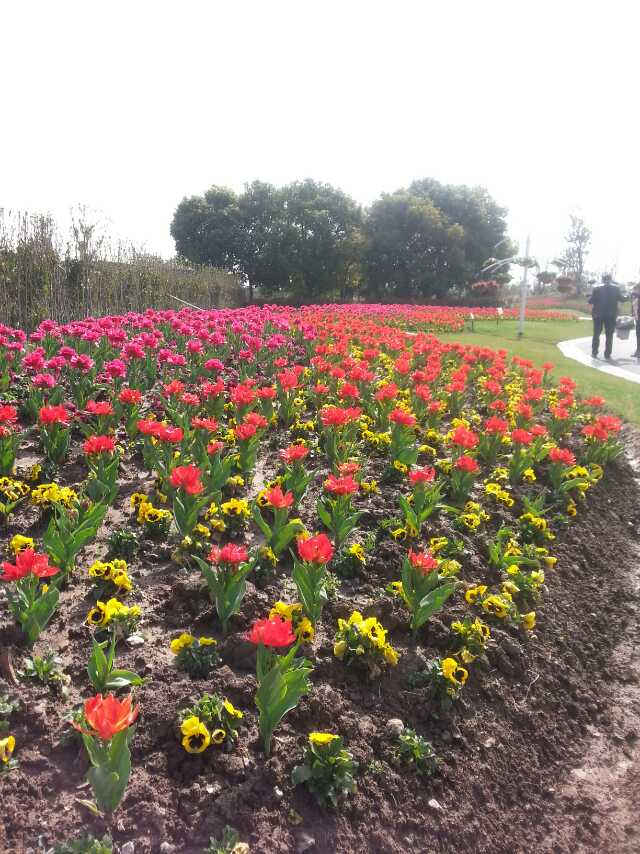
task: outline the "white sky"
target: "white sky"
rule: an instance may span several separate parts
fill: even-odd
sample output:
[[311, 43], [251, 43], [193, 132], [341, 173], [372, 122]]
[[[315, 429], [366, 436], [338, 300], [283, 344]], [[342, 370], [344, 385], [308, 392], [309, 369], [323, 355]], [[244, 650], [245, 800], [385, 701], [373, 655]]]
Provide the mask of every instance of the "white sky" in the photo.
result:
[[640, 7], [634, 0], [529, 0], [457, 0], [410, 2], [406, 0], [296, 0], [206, 2], [127, 0], [33, 2], [29, 0], [1, 0], [0, 207], [50, 212], [61, 218], [78, 202], [102, 212], [114, 232], [169, 256], [174, 250], [168, 227], [177, 202], [216, 183], [242, 190], [243, 183], [258, 178], [279, 184], [308, 176], [337, 185], [363, 204], [426, 175], [451, 183], [482, 184], [509, 212], [511, 236], [523, 246], [528, 229], [532, 236], [532, 254], [551, 259], [562, 247], [570, 211], [582, 214], [594, 232], [591, 268], [615, 267], [620, 281], [639, 275], [638, 229], [640, 128], [638, 43]]

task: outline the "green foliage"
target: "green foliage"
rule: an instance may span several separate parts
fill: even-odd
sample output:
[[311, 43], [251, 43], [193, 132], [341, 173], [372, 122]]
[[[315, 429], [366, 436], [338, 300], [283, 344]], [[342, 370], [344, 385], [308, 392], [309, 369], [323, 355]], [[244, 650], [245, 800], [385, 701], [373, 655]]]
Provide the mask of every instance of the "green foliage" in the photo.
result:
[[401, 594], [411, 614], [411, 627], [414, 634], [436, 613], [441, 609], [458, 586], [458, 582], [454, 579], [441, 576], [436, 568], [424, 572], [419, 568], [414, 567], [409, 557], [404, 557], [401, 576], [402, 580], [402, 587]]
[[236, 727], [243, 718], [243, 713], [238, 710], [226, 699], [218, 695], [205, 693], [193, 706], [179, 710], [177, 716], [179, 726], [186, 718], [196, 717], [205, 724], [210, 731], [220, 728], [224, 731], [227, 743], [231, 743], [237, 740], [238, 734]]
[[112, 530], [107, 540], [108, 550], [107, 559], [118, 558], [129, 561], [135, 556], [140, 546], [139, 538], [135, 532], [128, 528], [117, 528]]
[[343, 739], [335, 735], [328, 742], [322, 743], [314, 739], [327, 737], [331, 734], [312, 733], [301, 765], [295, 766], [292, 772], [292, 781], [295, 786], [304, 783], [321, 805], [329, 803], [334, 807], [338, 807], [339, 799], [355, 792], [357, 788], [354, 777], [358, 766], [350, 752], [343, 748]]
[[10, 721], [12, 714], [19, 709], [20, 705], [19, 701], [15, 699], [11, 699], [7, 694], [0, 694], [0, 735], [9, 729]]
[[12, 588], [7, 592], [7, 596], [9, 608], [25, 634], [29, 646], [33, 645], [55, 612], [59, 598], [59, 591], [53, 582], [44, 593], [45, 585], [40, 586], [40, 579], [31, 573], [15, 582]]
[[[91, 683], [97, 692], [104, 693], [126, 687], [143, 685], [145, 680], [132, 671], [114, 668], [116, 640], [116, 632], [112, 631], [110, 644], [108, 641], [99, 642], [92, 638], [92, 652], [87, 669]], [[108, 651], [105, 655], [105, 648], [109, 645]]]
[[[243, 302], [242, 289], [235, 276], [227, 271], [177, 260], [165, 261], [158, 257], [145, 254], [127, 244], [118, 244], [100, 233], [82, 212], [75, 220], [69, 234], [62, 234], [51, 216], [20, 214], [0, 210], [0, 315], [4, 323], [31, 331], [45, 317], [63, 323], [89, 315], [98, 316], [142, 312], [151, 307], [161, 309], [179, 307], [171, 295], [198, 306], [236, 306]], [[0, 390], [4, 378], [0, 376]]]
[[55, 845], [53, 850], [54, 854], [112, 854], [113, 850], [113, 843], [111, 838], [107, 833], [100, 839], [99, 839], [90, 834], [74, 840], [66, 840], [65, 842]]
[[414, 767], [418, 775], [431, 776], [438, 768], [439, 762], [431, 744], [413, 730], [406, 728], [398, 737], [395, 752], [400, 760]]
[[180, 649], [176, 656], [176, 663], [179, 668], [198, 678], [205, 678], [220, 664], [220, 657], [215, 644], [203, 644], [196, 638], [193, 643]]
[[352, 199], [332, 186], [307, 179], [279, 188], [259, 181], [247, 186], [240, 196], [225, 188], [213, 187], [203, 195], [183, 199], [175, 212], [171, 227], [178, 253], [196, 263], [205, 263], [240, 272], [249, 283], [250, 293], [255, 285], [266, 298], [276, 296], [306, 301], [339, 296], [353, 276], [353, 257], [361, 212]]
[[18, 671], [21, 678], [36, 680], [53, 687], [58, 687], [64, 683], [65, 677], [63, 672], [60, 667], [62, 661], [53, 651], [49, 650], [42, 656], [35, 655], [25, 658], [22, 670]]
[[53, 514], [43, 538], [43, 542], [52, 564], [60, 568], [63, 574], [70, 572], [74, 567], [75, 557], [82, 548], [94, 539], [101, 525], [107, 510], [107, 504], [102, 503], [92, 504], [85, 502], [77, 502], [73, 508], [68, 509], [58, 504], [54, 505]]
[[227, 633], [230, 618], [239, 611], [243, 599], [246, 591], [246, 578], [254, 567], [255, 560], [242, 563], [237, 566], [224, 563], [217, 567], [213, 567], [199, 557], [194, 555], [194, 559], [204, 575], [211, 597], [215, 604], [217, 613], [222, 625], [223, 633]]
[[126, 729], [116, 733], [107, 743], [84, 733], [82, 738], [92, 766], [86, 774], [98, 806], [103, 812], [110, 813], [114, 812], [123, 797], [129, 779], [131, 768], [131, 759], [129, 743], [133, 730]]
[[258, 687], [255, 697], [255, 702], [259, 712], [259, 728], [266, 756], [270, 754], [272, 736], [276, 727], [288, 712], [295, 708], [302, 696], [309, 693], [311, 687], [309, 676], [313, 668], [310, 662], [303, 658], [295, 658], [298, 644], [294, 645], [286, 655], [278, 656], [260, 643], [257, 654], [257, 675]]
[[226, 825], [223, 831], [222, 836], [219, 840], [211, 837], [208, 847], [203, 850], [203, 854], [248, 854], [249, 850], [249, 846], [245, 843], [241, 843], [239, 833], [233, 827]]

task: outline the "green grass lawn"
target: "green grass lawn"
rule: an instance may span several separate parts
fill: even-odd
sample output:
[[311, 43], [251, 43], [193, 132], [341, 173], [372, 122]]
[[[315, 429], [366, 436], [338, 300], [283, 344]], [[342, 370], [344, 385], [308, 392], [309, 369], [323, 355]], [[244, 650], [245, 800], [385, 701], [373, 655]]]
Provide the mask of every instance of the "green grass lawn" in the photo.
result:
[[640, 423], [640, 387], [636, 384], [595, 370], [565, 357], [556, 346], [558, 341], [590, 336], [592, 332], [592, 321], [574, 321], [526, 322], [524, 339], [517, 340], [517, 321], [501, 321], [499, 325], [492, 321], [475, 321], [473, 333], [468, 329], [461, 333], [439, 336], [444, 340], [451, 338], [466, 344], [475, 344], [496, 349], [506, 349], [510, 354], [530, 359], [538, 366], [547, 361], [555, 363], [554, 377], [571, 376], [578, 384], [578, 390], [582, 396], [600, 395], [605, 398], [609, 409], [631, 422]]

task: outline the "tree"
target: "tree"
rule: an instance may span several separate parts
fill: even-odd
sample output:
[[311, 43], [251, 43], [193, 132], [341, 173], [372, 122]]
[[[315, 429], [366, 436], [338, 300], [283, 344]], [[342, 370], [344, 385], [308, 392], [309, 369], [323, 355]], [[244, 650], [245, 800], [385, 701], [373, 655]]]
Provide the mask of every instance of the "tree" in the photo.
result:
[[361, 211], [351, 198], [336, 188], [307, 179], [281, 188], [259, 181], [247, 186], [239, 197], [225, 188], [213, 187], [202, 196], [186, 198], [178, 205], [171, 227], [178, 253], [189, 260], [235, 270], [243, 276], [249, 287], [250, 301], [256, 286], [264, 297], [280, 296], [305, 301], [344, 294], [344, 283], [353, 277], [353, 259], [351, 253], [356, 244], [355, 237], [361, 218]]
[[285, 225], [285, 245], [291, 259], [292, 269], [291, 283], [293, 295], [300, 301], [313, 301], [319, 299], [338, 299], [345, 291], [345, 284], [350, 274], [350, 253], [355, 247], [356, 233], [361, 221], [361, 210], [349, 196], [328, 184], [323, 184], [307, 179], [301, 182], [295, 182], [283, 188], [283, 217]]
[[419, 197], [404, 190], [391, 194], [385, 194], [370, 207], [365, 223], [365, 233], [367, 240], [365, 267], [368, 292], [371, 298], [381, 299], [420, 300], [441, 296], [456, 282], [457, 272], [461, 267], [464, 232], [459, 224], [450, 224], [429, 198]]
[[453, 260], [448, 272], [458, 280], [453, 284], [464, 285], [482, 277], [482, 270], [488, 257], [507, 258], [516, 253], [516, 247], [507, 236], [506, 209], [498, 205], [485, 188], [479, 186], [445, 185], [432, 178], [414, 181], [409, 188], [410, 193], [424, 199], [429, 199], [441, 213], [446, 224], [458, 224], [464, 231], [461, 250]]
[[577, 294], [582, 293], [584, 285], [585, 261], [590, 249], [591, 232], [581, 217], [571, 214], [569, 231], [566, 237], [566, 247], [562, 255], [553, 262], [564, 274], [572, 277], [575, 281]]

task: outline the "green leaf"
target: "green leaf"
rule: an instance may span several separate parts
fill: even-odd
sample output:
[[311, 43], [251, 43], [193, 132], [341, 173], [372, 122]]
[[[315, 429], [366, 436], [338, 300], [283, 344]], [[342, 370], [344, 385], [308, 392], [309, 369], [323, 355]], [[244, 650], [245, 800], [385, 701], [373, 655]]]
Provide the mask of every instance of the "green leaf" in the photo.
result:
[[433, 590], [421, 599], [414, 615], [413, 623], [413, 627], [416, 631], [434, 614], [442, 608], [444, 604], [457, 588], [458, 582], [454, 580], [449, 580]]

